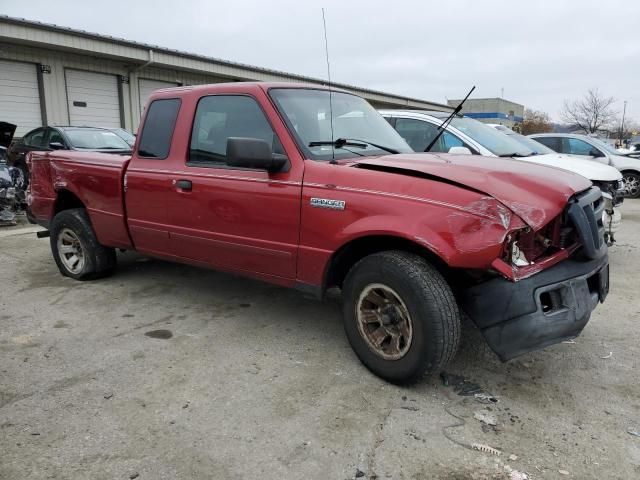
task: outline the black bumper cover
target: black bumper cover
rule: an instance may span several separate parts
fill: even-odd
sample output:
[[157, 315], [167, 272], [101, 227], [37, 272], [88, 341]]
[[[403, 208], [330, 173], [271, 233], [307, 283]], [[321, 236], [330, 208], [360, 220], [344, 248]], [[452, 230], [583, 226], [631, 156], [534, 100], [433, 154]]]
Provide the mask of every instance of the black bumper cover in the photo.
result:
[[472, 319], [481, 331], [489, 346], [503, 362], [523, 354], [578, 336], [588, 322], [591, 313], [599, 302], [603, 302], [609, 290], [609, 272], [608, 257], [606, 253], [599, 258], [587, 261], [566, 260], [533, 276], [514, 283], [502, 278], [497, 278], [465, 290], [461, 295], [461, 307]]

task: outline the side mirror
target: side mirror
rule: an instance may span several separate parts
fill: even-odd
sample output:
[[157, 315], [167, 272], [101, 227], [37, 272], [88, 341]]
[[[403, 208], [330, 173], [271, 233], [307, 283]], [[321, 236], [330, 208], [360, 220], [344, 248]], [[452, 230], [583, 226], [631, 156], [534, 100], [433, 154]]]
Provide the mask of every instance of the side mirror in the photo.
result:
[[597, 149], [594, 148], [590, 150], [589, 155], [595, 158], [604, 157], [604, 154]]
[[449, 149], [448, 153], [452, 154], [463, 155], [472, 155], [472, 153], [470, 149], [466, 147], [458, 146], [454, 146]]
[[226, 163], [230, 166], [242, 168], [249, 168], [266, 170], [270, 172], [276, 172], [281, 170], [287, 164], [288, 159], [285, 155], [273, 154], [271, 147], [265, 140], [253, 138], [231, 137], [227, 139], [226, 154]]
[[50, 142], [48, 147], [54, 150], [59, 150], [67, 148], [65, 146], [65, 145], [59, 142]]

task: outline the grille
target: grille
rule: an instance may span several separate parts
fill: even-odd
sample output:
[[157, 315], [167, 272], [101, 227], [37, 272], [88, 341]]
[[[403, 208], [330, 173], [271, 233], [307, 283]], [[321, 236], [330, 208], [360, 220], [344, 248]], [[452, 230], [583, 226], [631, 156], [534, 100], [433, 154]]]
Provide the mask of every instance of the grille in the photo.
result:
[[582, 245], [585, 256], [591, 259], [595, 259], [604, 255], [607, 249], [604, 239], [604, 235], [605, 229], [602, 221], [604, 206], [604, 201], [600, 190], [596, 187], [593, 187], [588, 190], [575, 196], [570, 200], [567, 212], [569, 218], [575, 230], [577, 237]]

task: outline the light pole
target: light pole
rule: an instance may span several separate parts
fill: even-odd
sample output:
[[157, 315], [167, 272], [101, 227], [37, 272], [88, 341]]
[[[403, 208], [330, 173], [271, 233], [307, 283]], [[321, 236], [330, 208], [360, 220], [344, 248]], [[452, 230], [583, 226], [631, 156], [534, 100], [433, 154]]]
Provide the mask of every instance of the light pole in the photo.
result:
[[623, 144], [623, 137], [622, 139], [624, 132], [624, 124], [626, 112], [627, 101], [625, 100], [623, 105], [623, 113], [620, 131], [620, 145], [622, 148]]

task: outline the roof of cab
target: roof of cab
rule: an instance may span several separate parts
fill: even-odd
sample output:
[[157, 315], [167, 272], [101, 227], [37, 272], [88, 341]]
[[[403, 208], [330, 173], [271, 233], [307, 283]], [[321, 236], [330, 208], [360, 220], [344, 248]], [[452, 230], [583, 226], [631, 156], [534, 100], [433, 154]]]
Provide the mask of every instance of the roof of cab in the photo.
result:
[[239, 92], [254, 92], [258, 90], [266, 91], [273, 88], [302, 89], [327, 90], [351, 94], [351, 92], [338, 88], [321, 85], [303, 83], [283, 82], [227, 82], [223, 83], [219, 83], [199, 85], [181, 86], [167, 88], [154, 91], [152, 95], [153, 98], [160, 97], [165, 97], [168, 95], [179, 96], [193, 92], [208, 93], [220, 91], [224, 91], [235, 90]]

